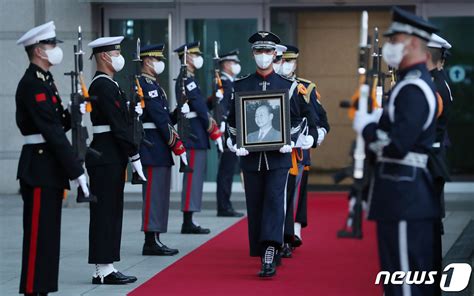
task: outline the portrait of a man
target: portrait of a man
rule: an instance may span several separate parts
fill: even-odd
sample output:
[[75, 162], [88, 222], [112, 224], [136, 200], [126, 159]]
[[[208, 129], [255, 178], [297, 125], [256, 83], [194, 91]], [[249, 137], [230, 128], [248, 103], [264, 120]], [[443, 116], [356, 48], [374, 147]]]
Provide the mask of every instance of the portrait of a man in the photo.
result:
[[274, 142], [281, 141], [282, 136], [280, 131], [276, 130], [273, 126], [273, 120], [274, 116], [272, 107], [267, 103], [263, 103], [256, 109], [255, 114], [255, 123], [259, 129], [252, 132], [247, 135], [247, 143], [251, 144], [252, 143], [270, 142]]

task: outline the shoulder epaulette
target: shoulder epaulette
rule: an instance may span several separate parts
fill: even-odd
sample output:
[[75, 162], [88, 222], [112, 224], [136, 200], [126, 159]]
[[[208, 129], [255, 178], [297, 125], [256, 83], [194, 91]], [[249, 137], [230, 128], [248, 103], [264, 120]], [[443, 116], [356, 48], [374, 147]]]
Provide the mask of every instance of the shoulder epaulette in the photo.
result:
[[247, 75], [242, 76], [235, 79], [235, 82], [246, 79], [246, 78], [250, 77], [251, 74], [247, 74]]
[[309, 80], [298, 77], [296, 79], [301, 82], [304, 82], [309, 84], [313, 83]]
[[291, 78], [281, 75], [282, 74], [278, 74], [280, 77], [290, 82], [294, 82], [296, 80], [293, 78]]

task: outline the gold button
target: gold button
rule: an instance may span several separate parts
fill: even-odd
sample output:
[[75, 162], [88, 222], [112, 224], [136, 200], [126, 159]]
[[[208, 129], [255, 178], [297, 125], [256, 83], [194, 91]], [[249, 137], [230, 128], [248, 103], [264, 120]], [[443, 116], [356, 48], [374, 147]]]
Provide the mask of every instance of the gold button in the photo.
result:
[[39, 149], [38, 152], [39, 154], [43, 154], [43, 149]]

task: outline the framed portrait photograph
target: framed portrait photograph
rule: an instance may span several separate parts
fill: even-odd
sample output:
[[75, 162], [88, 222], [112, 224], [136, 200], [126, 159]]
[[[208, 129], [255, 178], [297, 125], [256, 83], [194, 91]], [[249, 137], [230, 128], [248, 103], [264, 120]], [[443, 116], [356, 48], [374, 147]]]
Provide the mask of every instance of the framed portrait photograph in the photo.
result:
[[236, 121], [237, 127], [237, 146], [246, 148], [250, 152], [278, 150], [285, 144], [290, 145], [291, 141], [290, 134], [290, 109], [288, 97], [288, 90], [283, 89], [281, 90], [245, 92], [235, 92]]

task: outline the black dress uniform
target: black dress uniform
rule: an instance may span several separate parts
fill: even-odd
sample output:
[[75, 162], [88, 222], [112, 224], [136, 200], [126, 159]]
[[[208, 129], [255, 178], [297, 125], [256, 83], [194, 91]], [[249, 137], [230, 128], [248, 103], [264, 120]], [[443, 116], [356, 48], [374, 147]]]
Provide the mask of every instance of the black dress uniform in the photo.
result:
[[[33, 63], [31, 63], [19, 83], [16, 93], [16, 122], [21, 133], [25, 138], [25, 144], [22, 148], [17, 175], [20, 182], [20, 190], [24, 204], [23, 211], [23, 244], [20, 292], [25, 294], [54, 292], [58, 290], [58, 280], [60, 241], [61, 209], [64, 189], [69, 189], [69, 180], [77, 179], [84, 172], [80, 163], [73, 154], [73, 150], [65, 134], [71, 127], [70, 117], [68, 111], [63, 109], [62, 102], [55, 85], [52, 74]], [[16, 42], [27, 47], [42, 43], [56, 44], [53, 21], [32, 29]]]
[[[437, 104], [435, 87], [425, 63], [419, 63], [399, 70], [400, 79], [392, 90], [388, 103], [378, 124], [370, 123], [363, 130], [363, 137], [369, 149], [375, 153], [377, 159], [374, 174], [370, 186], [368, 218], [377, 222], [378, 246], [382, 270], [392, 273], [396, 271], [432, 271], [434, 267], [434, 255], [433, 244], [435, 240], [435, 226], [440, 216], [440, 206], [434, 194], [433, 179], [427, 168], [428, 154], [435, 140]], [[400, 33], [411, 34], [427, 41], [436, 28], [421, 18], [397, 8], [393, 12], [394, 21], [385, 35], [389, 36]], [[440, 286], [430, 285], [410, 285], [405, 283], [401, 285], [384, 285], [385, 295], [433, 295]], [[355, 120], [355, 124], [359, 119], [357, 114]]]
[[[249, 227], [249, 234], [250, 256], [263, 256], [266, 247], [270, 246], [279, 249], [283, 242], [283, 234], [285, 215], [287, 173], [291, 165], [291, 154], [277, 151], [267, 151], [265, 152], [252, 152], [240, 159], [241, 168], [243, 172]], [[235, 81], [234, 89], [235, 93], [245, 91], [261, 91], [283, 89], [291, 89], [294, 82], [273, 72], [264, 77], [257, 72]], [[307, 117], [310, 124], [310, 134], [315, 137], [316, 129], [310, 107], [296, 91], [290, 93], [290, 111], [291, 125], [296, 126], [301, 123], [302, 117]], [[277, 36], [269, 32], [258, 32], [249, 38], [250, 43], [266, 46], [270, 43], [274, 44], [281, 42]], [[229, 119], [229, 131], [234, 144], [236, 133], [235, 104], [233, 103], [230, 110]]]
[[[241, 216], [242, 214], [235, 211], [230, 200], [232, 189], [232, 185], [235, 171], [238, 164], [238, 157], [226, 147], [220, 157], [216, 183], [217, 187], [216, 191], [217, 203], [217, 216]], [[222, 115], [221, 122], [227, 122], [229, 112], [231, 107], [233, 90], [234, 76], [222, 71], [220, 76], [222, 83], [223, 93], [223, 97], [219, 102], [218, 106]], [[227, 61], [233, 61], [239, 64], [238, 51], [232, 51], [226, 54], [220, 56], [220, 63]]]

